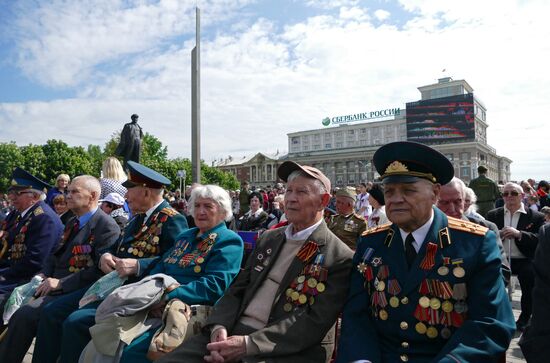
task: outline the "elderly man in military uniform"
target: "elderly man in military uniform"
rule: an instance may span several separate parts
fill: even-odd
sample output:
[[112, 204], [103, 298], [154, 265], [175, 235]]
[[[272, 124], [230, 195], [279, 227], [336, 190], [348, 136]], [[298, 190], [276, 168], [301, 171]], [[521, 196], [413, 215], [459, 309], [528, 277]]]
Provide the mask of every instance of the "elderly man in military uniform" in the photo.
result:
[[14, 288], [27, 282], [44, 267], [46, 261], [62, 234], [63, 226], [59, 217], [46, 203], [40, 200], [49, 185], [17, 166], [12, 175], [12, 184], [8, 191], [8, 197], [15, 208], [2, 223], [0, 234], [0, 307], [3, 312], [3, 302], [8, 299]]
[[501, 275], [501, 260], [494, 233], [479, 225], [447, 216], [434, 206], [439, 194], [440, 186], [450, 181], [454, 173], [453, 166], [444, 155], [422, 144], [411, 142], [396, 142], [381, 146], [372, 157], [383, 182], [387, 216], [393, 222], [366, 232], [359, 243], [354, 259], [349, 298], [343, 313], [343, 322], [337, 361], [346, 363], [361, 360], [376, 362], [483, 362], [496, 361], [505, 353], [514, 332], [514, 318]]
[[[152, 259], [169, 250], [182, 232], [188, 228], [185, 217], [175, 211], [163, 198], [164, 187], [170, 185], [170, 180], [153, 170], [135, 162], [129, 161], [128, 180], [122, 184], [128, 189], [126, 196], [129, 206], [135, 217], [128, 223], [118, 241], [108, 250], [103, 252], [99, 261], [99, 267], [103, 273], [134, 268], [138, 265], [137, 259], [147, 258]], [[77, 362], [81, 352], [90, 339], [89, 328], [94, 325], [95, 311], [100, 302], [90, 304], [78, 309], [78, 302], [87, 289], [81, 289], [60, 298], [45, 306], [39, 324], [34, 354], [35, 362], [55, 362], [61, 351], [60, 362]]]
[[101, 190], [100, 182], [94, 176], [85, 175], [74, 178], [68, 188], [67, 205], [76, 215], [68, 222], [63, 235], [42, 271], [38, 274], [43, 280], [35, 294], [36, 298], [20, 308], [10, 319], [7, 334], [0, 343], [0, 362], [21, 362], [30, 346], [36, 334], [42, 308], [48, 303], [66, 294], [89, 286], [104, 274], [96, 267], [99, 260], [100, 252], [114, 244], [120, 233], [120, 229], [114, 220], [98, 208], [98, 201]]
[[497, 184], [486, 176], [488, 170], [485, 166], [481, 165], [477, 168], [479, 176], [470, 181], [469, 186], [475, 193], [477, 197], [478, 213], [482, 215], [485, 219], [487, 217], [487, 213], [491, 210], [495, 208], [495, 202], [500, 196]]
[[337, 214], [332, 216], [328, 224], [329, 229], [347, 245], [352, 249], [355, 250], [357, 240], [366, 229], [367, 225], [364, 218], [354, 212], [354, 207], [356, 199], [356, 193], [355, 188], [349, 187], [337, 189], [335, 194], [336, 200], [336, 210]]
[[288, 182], [285, 197], [285, 210], [290, 225], [273, 230], [268, 230], [258, 239], [256, 248], [248, 259], [246, 265], [223, 296], [217, 303], [207, 322], [206, 334], [192, 337], [157, 362], [238, 362], [329, 362], [333, 350], [335, 322], [344, 303], [349, 281], [352, 251], [327, 228], [323, 218], [323, 211], [329, 200], [330, 182], [322, 172], [315, 168], [287, 161], [278, 168], [278, 178]]

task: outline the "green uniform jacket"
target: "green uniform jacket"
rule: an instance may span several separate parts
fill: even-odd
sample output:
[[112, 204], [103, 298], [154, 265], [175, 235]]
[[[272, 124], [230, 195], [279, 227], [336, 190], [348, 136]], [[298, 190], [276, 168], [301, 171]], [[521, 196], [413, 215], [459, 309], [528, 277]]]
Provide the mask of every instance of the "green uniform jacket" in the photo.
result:
[[356, 244], [358, 239], [365, 230], [366, 230], [367, 226], [365, 219], [361, 216], [352, 212], [351, 214], [346, 216], [340, 214], [332, 216], [328, 225], [329, 229], [349, 247], [354, 250], [356, 249]]

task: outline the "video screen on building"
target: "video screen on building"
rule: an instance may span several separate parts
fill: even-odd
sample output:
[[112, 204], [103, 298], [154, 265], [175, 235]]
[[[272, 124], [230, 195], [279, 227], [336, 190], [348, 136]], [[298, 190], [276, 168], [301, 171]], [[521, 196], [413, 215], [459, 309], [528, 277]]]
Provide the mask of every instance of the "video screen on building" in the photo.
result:
[[473, 93], [461, 95], [406, 103], [407, 140], [430, 144], [435, 144], [456, 142], [471, 141], [475, 140], [475, 130]]

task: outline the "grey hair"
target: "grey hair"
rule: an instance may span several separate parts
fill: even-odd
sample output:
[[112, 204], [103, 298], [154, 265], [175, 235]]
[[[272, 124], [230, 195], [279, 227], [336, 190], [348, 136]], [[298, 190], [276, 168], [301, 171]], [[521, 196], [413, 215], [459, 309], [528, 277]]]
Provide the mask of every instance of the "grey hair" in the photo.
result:
[[308, 178], [313, 180], [316, 187], [320, 195], [322, 195], [328, 193], [321, 181], [318, 181], [320, 180], [314, 178], [303, 171], [301, 170], [296, 170], [292, 172], [291, 172], [287, 178], [287, 183], [288, 183], [294, 180], [299, 177], [303, 177]]
[[475, 204], [477, 201], [477, 196], [474, 191], [474, 190], [468, 187], [466, 187], [465, 190], [465, 197], [468, 198], [469, 198], [471, 204]]
[[100, 183], [96, 177], [89, 175], [81, 175], [74, 178], [73, 179], [72, 183], [75, 183], [77, 181], [82, 181], [83, 187], [91, 193], [94, 192], [96, 193], [98, 200], [101, 193], [101, 187]]
[[464, 182], [460, 179], [456, 177], [453, 177], [450, 182], [445, 185], [447, 186], [451, 186], [457, 188], [461, 194], [463, 199], [466, 197], [466, 188], [467, 188]]
[[523, 189], [519, 184], [512, 182], [508, 182], [504, 185], [503, 189], [507, 187], [507, 186], [511, 186], [515, 188], [521, 194], [525, 193], [524, 192]]
[[232, 210], [231, 199], [228, 192], [224, 189], [216, 185], [198, 185], [192, 190], [188, 206], [188, 210], [191, 215], [195, 217], [194, 211], [194, 206], [195, 202], [198, 198], [211, 199], [218, 204], [218, 205], [225, 213], [224, 221], [231, 221], [233, 214]]

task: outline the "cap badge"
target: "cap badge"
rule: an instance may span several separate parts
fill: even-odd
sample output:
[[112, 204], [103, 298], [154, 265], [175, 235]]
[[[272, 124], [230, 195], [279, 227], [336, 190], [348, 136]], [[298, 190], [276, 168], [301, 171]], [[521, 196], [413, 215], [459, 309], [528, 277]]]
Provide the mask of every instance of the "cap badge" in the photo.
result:
[[396, 173], [407, 172], [409, 171], [407, 167], [402, 163], [396, 160], [389, 164], [385, 171], [385, 174], [391, 174]]

